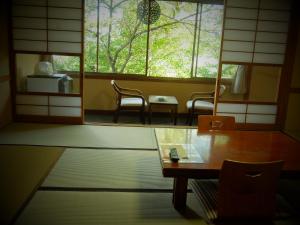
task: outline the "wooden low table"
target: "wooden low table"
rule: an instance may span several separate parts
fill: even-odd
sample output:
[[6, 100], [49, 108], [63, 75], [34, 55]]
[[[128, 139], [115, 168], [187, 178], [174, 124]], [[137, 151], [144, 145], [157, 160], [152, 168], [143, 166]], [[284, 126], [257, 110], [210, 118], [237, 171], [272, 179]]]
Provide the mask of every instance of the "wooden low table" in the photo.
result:
[[178, 102], [175, 96], [164, 96], [150, 95], [149, 98], [149, 124], [151, 124], [152, 117], [152, 113], [153, 107], [164, 108], [169, 109], [171, 112], [172, 118], [173, 116], [174, 125], [176, 125], [177, 121], [177, 114], [178, 106]]
[[[226, 159], [237, 161], [250, 162], [268, 162], [272, 161], [283, 160], [284, 164], [281, 173], [281, 177], [299, 179], [300, 177], [300, 142], [279, 131], [206, 131], [198, 133], [196, 129], [155, 128], [155, 131], [158, 144], [163, 176], [174, 178], [173, 199], [174, 207], [179, 210], [185, 209], [186, 203], [188, 178], [204, 179], [213, 178], [218, 178], [223, 162]], [[179, 163], [172, 163], [169, 159], [168, 153], [169, 149], [174, 147], [185, 151], [186, 157], [179, 160]]]

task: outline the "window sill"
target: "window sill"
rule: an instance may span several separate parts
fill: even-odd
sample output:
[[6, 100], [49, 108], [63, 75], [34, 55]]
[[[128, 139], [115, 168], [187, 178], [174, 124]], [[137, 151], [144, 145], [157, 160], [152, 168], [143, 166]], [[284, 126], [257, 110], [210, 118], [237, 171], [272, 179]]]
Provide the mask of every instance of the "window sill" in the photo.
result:
[[85, 78], [88, 79], [103, 79], [108, 80], [106, 79], [123, 80], [142, 81], [161, 82], [183, 83], [204, 83], [213, 84], [216, 82], [216, 78], [178, 78], [158, 77], [148, 77], [141, 75], [128, 74], [124, 75], [115, 74], [95, 73], [91, 73], [87, 72], [86, 74], [85, 72]]

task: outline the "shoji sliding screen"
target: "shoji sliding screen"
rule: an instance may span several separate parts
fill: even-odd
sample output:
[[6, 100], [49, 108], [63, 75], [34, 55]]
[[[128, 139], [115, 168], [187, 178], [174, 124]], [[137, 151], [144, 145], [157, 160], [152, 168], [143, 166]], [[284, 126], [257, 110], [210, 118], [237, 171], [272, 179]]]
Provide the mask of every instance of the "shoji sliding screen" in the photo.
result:
[[[84, 10], [84, 0], [12, 0], [11, 34], [12, 40], [13, 61], [15, 90], [15, 115], [18, 120], [41, 121], [75, 123], [82, 123], [83, 119], [82, 89], [83, 85], [83, 42]], [[73, 65], [68, 65], [74, 72], [70, 74], [61, 74], [59, 66], [54, 65], [53, 60], [54, 57], [62, 63], [68, 57], [72, 57]]]
[[[257, 93], [262, 92], [263, 88], [258, 89], [257, 86], [263, 86], [261, 83], [265, 82], [266, 89], [264, 90], [271, 92], [275, 89], [279, 89], [281, 70], [285, 62], [285, 57], [289, 28], [289, 24], [291, 5], [291, 1], [287, 0], [226, 0], [225, 4], [223, 34], [221, 52], [221, 67], [218, 78], [218, 83], [221, 83], [227, 71], [227, 77], [230, 70], [234, 73], [232, 77], [232, 82], [228, 85], [229, 95], [231, 94], [232, 98], [219, 98], [216, 110], [216, 115], [230, 115], [235, 116], [237, 121], [241, 124], [260, 125], [276, 125], [277, 115], [278, 93], [274, 94], [274, 98], [262, 97]], [[236, 92], [232, 91], [232, 87], [238, 78], [238, 70], [233, 69], [238, 67], [245, 68], [245, 78], [241, 75], [239, 79], [244, 79], [244, 91]], [[268, 90], [269, 80], [274, 86], [273, 90]], [[277, 68], [275, 73], [273, 67]], [[263, 96], [268, 96], [267, 92]], [[261, 72], [263, 67], [264, 72]]]

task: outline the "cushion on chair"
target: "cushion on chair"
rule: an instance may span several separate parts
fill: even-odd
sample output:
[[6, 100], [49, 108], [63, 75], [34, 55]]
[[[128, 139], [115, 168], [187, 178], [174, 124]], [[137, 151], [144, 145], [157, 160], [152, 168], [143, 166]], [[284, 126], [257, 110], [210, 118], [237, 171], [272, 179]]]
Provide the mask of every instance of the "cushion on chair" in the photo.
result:
[[[122, 98], [121, 101], [121, 106], [142, 106], [142, 99], [140, 98], [136, 98], [132, 97], [134, 98]], [[145, 106], [147, 106], [147, 102], [145, 100]]]
[[[210, 102], [205, 101], [201, 101], [199, 100], [195, 102], [195, 109], [208, 110], [213, 110], [214, 106], [214, 104]], [[188, 103], [186, 104], [188, 109], [191, 109], [192, 107], [192, 102], [194, 101], [190, 100], [186, 102]]]

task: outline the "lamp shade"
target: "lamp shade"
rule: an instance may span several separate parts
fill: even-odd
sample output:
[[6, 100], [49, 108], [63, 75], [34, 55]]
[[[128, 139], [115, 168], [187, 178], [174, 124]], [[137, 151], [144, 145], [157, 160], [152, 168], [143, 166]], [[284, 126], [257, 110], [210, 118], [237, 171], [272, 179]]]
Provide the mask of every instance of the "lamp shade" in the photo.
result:
[[[156, 22], [159, 18], [161, 13], [159, 2], [158, 4], [155, 0], [144, 0], [138, 3], [137, 12], [137, 17], [145, 24], [152, 24]], [[149, 8], [150, 5], [150, 10]]]

